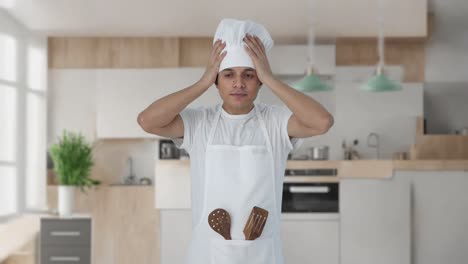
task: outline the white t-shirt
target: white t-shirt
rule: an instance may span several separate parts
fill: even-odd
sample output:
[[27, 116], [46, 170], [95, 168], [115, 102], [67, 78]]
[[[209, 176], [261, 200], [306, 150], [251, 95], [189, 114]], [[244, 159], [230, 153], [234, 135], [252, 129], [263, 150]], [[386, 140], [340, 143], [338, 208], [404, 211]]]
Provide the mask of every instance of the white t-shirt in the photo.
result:
[[[180, 114], [184, 124], [184, 138], [172, 138], [178, 148], [183, 148], [189, 153], [191, 162], [191, 187], [192, 191], [191, 196], [193, 215], [192, 223], [196, 224], [199, 219], [201, 211], [203, 207], [204, 187], [204, 174], [205, 155], [206, 147], [211, 127], [212, 127], [217, 110], [221, 107], [221, 115], [214, 134], [212, 144], [234, 145], [238, 146], [243, 145], [265, 145], [265, 139], [254, 107], [248, 114], [240, 115], [232, 115], [227, 113], [219, 104], [213, 107], [186, 108]], [[290, 151], [300, 146], [303, 140], [296, 138], [290, 139], [287, 132], [287, 127], [288, 121], [292, 113], [287, 107], [282, 106], [259, 104], [254, 105], [258, 107], [265, 122], [266, 128], [271, 141], [275, 166], [275, 177], [282, 182], [283, 180], [287, 157]], [[276, 191], [281, 193], [281, 188]]]

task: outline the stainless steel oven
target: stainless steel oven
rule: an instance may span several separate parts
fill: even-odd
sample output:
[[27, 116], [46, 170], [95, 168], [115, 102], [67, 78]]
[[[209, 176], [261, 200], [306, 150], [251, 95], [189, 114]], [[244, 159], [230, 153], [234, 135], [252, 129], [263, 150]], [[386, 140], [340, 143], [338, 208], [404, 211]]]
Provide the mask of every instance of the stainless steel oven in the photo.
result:
[[336, 179], [336, 170], [334, 171], [315, 170], [303, 173], [298, 171], [286, 173], [285, 180], [283, 184], [282, 211], [284, 213], [339, 213], [339, 183]]

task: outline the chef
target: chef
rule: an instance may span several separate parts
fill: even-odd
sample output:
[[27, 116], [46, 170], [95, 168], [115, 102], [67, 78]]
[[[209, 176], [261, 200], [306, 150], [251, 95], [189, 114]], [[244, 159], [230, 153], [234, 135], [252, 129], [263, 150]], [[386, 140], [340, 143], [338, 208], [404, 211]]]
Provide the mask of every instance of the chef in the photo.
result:
[[[192, 85], [155, 101], [139, 114], [138, 123], [146, 132], [173, 139], [177, 146], [186, 150], [190, 154], [191, 164], [192, 237], [186, 259], [186, 264], [284, 264], [280, 235], [280, 221], [283, 180], [288, 153], [300, 144], [302, 138], [310, 137], [326, 133], [333, 124], [333, 117], [324, 107], [310, 97], [292, 88], [279, 80], [273, 75], [266, 53], [273, 45], [273, 40], [263, 25], [247, 20], [223, 19], [217, 27], [206, 70], [200, 80]], [[243, 231], [251, 211], [254, 206], [267, 210], [269, 214], [261, 235], [254, 240], [246, 240]], [[208, 215], [216, 208], [223, 208], [229, 213], [231, 220], [230, 232], [232, 240], [227, 240], [212, 229], [208, 223]], [[209, 89], [218, 89], [221, 101], [218, 105], [194, 109], [186, 107]], [[284, 106], [267, 105], [254, 102], [263, 83], [284, 103]], [[214, 83], [217, 88], [210, 88]]]

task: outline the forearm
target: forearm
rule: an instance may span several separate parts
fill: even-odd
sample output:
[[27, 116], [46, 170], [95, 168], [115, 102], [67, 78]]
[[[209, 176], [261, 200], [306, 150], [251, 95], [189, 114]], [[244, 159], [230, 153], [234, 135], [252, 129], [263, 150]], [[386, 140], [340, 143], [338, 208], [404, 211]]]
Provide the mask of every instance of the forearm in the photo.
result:
[[301, 123], [305, 126], [312, 128], [318, 124], [323, 124], [323, 121], [332, 119], [331, 115], [322, 105], [312, 98], [299, 91], [298, 91], [286, 84], [275, 78], [271, 78], [265, 81], [265, 83], [272, 90], [275, 95], [279, 97], [282, 102], [290, 109]]
[[193, 85], [176, 92], [168, 95], [157, 100], [150, 105], [143, 111], [139, 114], [138, 119], [140, 124], [151, 124], [152, 127], [159, 128], [163, 127], [167, 125], [185, 108], [192, 102], [204, 93], [209, 87], [205, 84], [199, 81]]

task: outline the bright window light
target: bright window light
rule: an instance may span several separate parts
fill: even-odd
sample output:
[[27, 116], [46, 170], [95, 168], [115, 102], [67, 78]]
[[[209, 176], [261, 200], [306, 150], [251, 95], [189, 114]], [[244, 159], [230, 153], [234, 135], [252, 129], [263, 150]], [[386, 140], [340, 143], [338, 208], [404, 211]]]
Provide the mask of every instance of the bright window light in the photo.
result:
[[15, 0], [0, 0], [0, 8], [2, 7], [6, 9], [11, 9], [13, 8], [15, 4]]
[[27, 82], [28, 88], [39, 91], [44, 91], [46, 87], [46, 82], [45, 78], [47, 74], [46, 73], [47, 69], [46, 54], [44, 51], [37, 47], [32, 46], [28, 48], [28, 52], [27, 56], [28, 60], [27, 67]]
[[17, 80], [17, 44], [16, 39], [9, 35], [0, 32], [0, 80], [3, 80], [13, 82]]
[[44, 139], [46, 131], [46, 120], [45, 116], [46, 110], [45, 96], [32, 93], [28, 93], [27, 97], [26, 112], [27, 115], [26, 132], [26, 208], [45, 208], [46, 204], [46, 197], [45, 193], [46, 189], [46, 157], [45, 152], [46, 148]]
[[7, 162], [16, 162], [16, 149], [17, 133], [16, 129], [17, 111], [17, 92], [15, 88], [10, 86], [2, 85], [0, 83], [0, 161]]
[[16, 180], [16, 167], [2, 166], [0, 164], [0, 217], [3, 216], [13, 214], [18, 211], [17, 204], [17, 198], [16, 191], [17, 193]]

